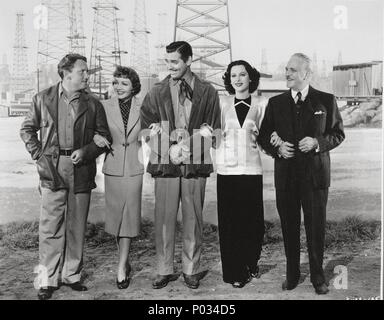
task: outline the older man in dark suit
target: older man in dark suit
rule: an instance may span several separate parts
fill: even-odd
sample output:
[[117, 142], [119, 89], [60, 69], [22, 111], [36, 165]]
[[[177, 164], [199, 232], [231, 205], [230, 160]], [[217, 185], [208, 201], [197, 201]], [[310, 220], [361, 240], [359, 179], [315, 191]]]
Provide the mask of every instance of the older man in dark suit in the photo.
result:
[[300, 278], [300, 239], [301, 209], [303, 209], [311, 276], [310, 278], [317, 294], [325, 294], [329, 291], [325, 280], [323, 268], [323, 261], [326, 215], [326, 207], [330, 182], [330, 158], [329, 151], [339, 145], [345, 138], [342, 120], [333, 94], [318, 91], [309, 85], [311, 74], [311, 61], [307, 56], [301, 53], [296, 53], [290, 59], [286, 68], [287, 87], [291, 90], [270, 99], [260, 131], [258, 141], [265, 151], [275, 158], [275, 182], [277, 207], [281, 222], [287, 263], [286, 279], [282, 286], [283, 290], [293, 290], [297, 285]]

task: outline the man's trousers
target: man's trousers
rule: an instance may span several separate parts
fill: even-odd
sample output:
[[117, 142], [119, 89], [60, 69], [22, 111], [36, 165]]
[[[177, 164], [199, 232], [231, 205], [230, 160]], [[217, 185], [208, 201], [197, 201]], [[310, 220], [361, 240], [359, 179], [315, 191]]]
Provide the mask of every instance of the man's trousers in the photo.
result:
[[177, 216], [180, 200], [182, 209], [182, 228], [183, 232], [182, 237], [183, 241], [182, 262], [182, 269], [184, 274], [191, 275], [199, 273], [199, 268], [202, 242], [203, 220], [202, 215], [205, 191], [206, 178], [195, 178], [187, 179], [180, 177], [174, 178], [155, 178], [155, 230], [157, 261], [158, 274], [165, 275], [174, 273], [174, 268], [173, 264], [174, 260], [175, 236]]
[[70, 284], [80, 281], [81, 273], [83, 265], [83, 251], [87, 219], [89, 208], [91, 193], [80, 193], [74, 194], [74, 176], [73, 165], [70, 157], [64, 156], [60, 156], [58, 167], [58, 172], [68, 188], [55, 191], [45, 188], [41, 188], [42, 200], [39, 229], [39, 239], [40, 281], [39, 286], [42, 287], [48, 286], [57, 287], [60, 279], [64, 283]]

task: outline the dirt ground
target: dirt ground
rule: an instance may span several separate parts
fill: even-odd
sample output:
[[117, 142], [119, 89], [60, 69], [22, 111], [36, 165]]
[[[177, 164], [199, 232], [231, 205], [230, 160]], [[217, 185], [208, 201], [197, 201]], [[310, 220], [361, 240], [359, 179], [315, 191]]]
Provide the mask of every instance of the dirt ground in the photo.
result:
[[[374, 299], [380, 295], [381, 241], [354, 243], [347, 246], [326, 250], [324, 264], [330, 290], [329, 294], [322, 296], [316, 295], [309, 280], [309, 266], [305, 248], [303, 248], [301, 261], [302, 281], [295, 290], [288, 292], [280, 290], [285, 274], [285, 257], [281, 243], [264, 245], [261, 263], [261, 279], [254, 279], [242, 289], [236, 289], [222, 282], [220, 256], [217, 238], [217, 230], [212, 230], [205, 239], [202, 260], [202, 271], [205, 275], [198, 290], [192, 290], [186, 287], [182, 277], [160, 290], [151, 289], [151, 285], [154, 275], [155, 259], [154, 238], [152, 233], [144, 235], [133, 243], [131, 261], [133, 268], [131, 286], [126, 290], [117, 290], [115, 283], [115, 270], [117, 262], [116, 248], [113, 241], [103, 244], [87, 243], [85, 254], [84, 282], [89, 288], [89, 292], [77, 293], [66, 287], [62, 287], [54, 293], [53, 299], [61, 300], [72, 299], [78, 300], [111, 299], [159, 300], [227, 300], [284, 300], [309, 299], [334, 300], [357, 299]], [[381, 151], [382, 145], [381, 130], [348, 130], [346, 142], [332, 154], [332, 184], [328, 205], [328, 220], [337, 220], [350, 215], [358, 215], [364, 218], [381, 220]], [[37, 176], [34, 164], [29, 158], [17, 134], [21, 119], [0, 119], [0, 225], [14, 221], [32, 221], [38, 218], [40, 201], [36, 186]], [[33, 270], [38, 263], [38, 249], [24, 250], [6, 248], [0, 244], [0, 300], [12, 299], [36, 299], [36, 291], [33, 286], [34, 277]], [[272, 160], [264, 161], [264, 192], [266, 219], [277, 219], [274, 197]], [[215, 198], [215, 178], [208, 180], [204, 213], [204, 221], [215, 224], [216, 215]], [[96, 223], [104, 214], [104, 197], [101, 189], [102, 181], [98, 181], [99, 188], [93, 193], [89, 220]], [[145, 180], [143, 194], [143, 216], [153, 220], [153, 186], [151, 180]], [[346, 266], [347, 276], [347, 288], [340, 288], [335, 266]], [[180, 273], [181, 249], [179, 240], [175, 260], [176, 271]]]
[[[77, 293], [66, 287], [62, 287], [55, 292], [52, 299], [63, 300], [108, 300], [112, 299], [141, 300], [335, 300], [358, 299], [377, 299], [380, 295], [380, 241], [359, 242], [346, 246], [326, 250], [324, 263], [326, 278], [329, 282], [330, 294], [320, 296], [315, 294], [309, 279], [309, 266], [305, 247], [301, 250], [301, 275], [300, 285], [292, 291], [282, 291], [281, 286], [285, 273], [285, 259], [281, 242], [264, 246], [260, 265], [262, 276], [258, 279], [254, 279], [242, 289], [235, 289], [230, 285], [223, 282], [221, 276], [221, 266], [218, 243], [217, 228], [210, 226], [211, 230], [205, 230], [204, 248], [202, 258], [202, 278], [200, 287], [196, 290], [189, 289], [185, 285], [182, 275], [176, 280], [163, 289], [155, 290], [150, 287], [154, 276], [155, 254], [153, 235], [153, 231], [149, 234], [144, 234], [133, 243], [131, 258], [132, 270], [130, 287], [125, 290], [117, 290], [115, 283], [115, 270], [117, 263], [116, 249], [113, 240], [101, 244], [94, 241], [88, 241], [85, 254], [85, 264], [83, 280], [90, 290], [84, 293]], [[25, 300], [36, 299], [36, 291], [33, 286], [34, 279], [37, 275], [32, 273], [33, 266], [38, 264], [38, 250], [16, 250], [0, 247], [0, 300]], [[175, 262], [176, 272], [180, 273], [181, 252], [179, 232], [176, 251]], [[346, 267], [346, 277], [341, 281], [338, 269], [341, 265]]]

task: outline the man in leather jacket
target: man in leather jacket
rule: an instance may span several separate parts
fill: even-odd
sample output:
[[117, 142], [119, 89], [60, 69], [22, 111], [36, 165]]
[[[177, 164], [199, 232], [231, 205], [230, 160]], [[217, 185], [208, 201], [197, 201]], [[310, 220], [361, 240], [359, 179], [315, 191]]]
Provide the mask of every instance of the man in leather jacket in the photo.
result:
[[33, 159], [36, 163], [40, 179], [41, 196], [42, 200], [39, 229], [39, 253], [38, 298], [42, 300], [49, 299], [60, 284], [67, 285], [78, 292], [88, 290], [80, 281], [83, 262], [83, 250], [87, 217], [89, 209], [91, 190], [95, 188], [96, 158], [106, 150], [93, 143], [93, 138], [96, 132], [111, 141], [105, 112], [101, 103], [85, 90], [89, 78], [86, 58], [77, 54], [68, 54], [59, 62], [58, 71], [62, 81], [34, 96], [31, 109], [21, 126], [20, 135]]

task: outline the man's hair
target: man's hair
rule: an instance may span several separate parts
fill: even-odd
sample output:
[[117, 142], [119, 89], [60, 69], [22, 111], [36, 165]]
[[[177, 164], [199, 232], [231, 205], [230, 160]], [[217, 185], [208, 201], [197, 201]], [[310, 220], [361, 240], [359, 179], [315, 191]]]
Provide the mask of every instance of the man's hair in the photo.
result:
[[182, 41], [171, 42], [167, 47], [166, 45], [166, 52], [168, 53], [177, 52], [181, 55], [181, 59], [185, 62], [187, 62], [188, 58], [193, 56], [193, 53], [191, 45], [188, 42]]
[[249, 88], [249, 92], [252, 93], [257, 89], [259, 84], [260, 74], [257, 70], [257, 69], [251, 66], [247, 61], [241, 60], [236, 60], [238, 61], [234, 61], [229, 64], [225, 73], [222, 78], [224, 82], [225, 88], [229, 94], [235, 94], [235, 90], [231, 84], [231, 70], [233, 66], [241, 65], [244, 66], [249, 76], [250, 80]]
[[308, 56], [303, 53], [295, 53], [291, 56], [299, 58], [305, 62], [306, 66], [306, 70], [312, 73], [312, 61]]
[[130, 80], [132, 84], [132, 90], [131, 95], [133, 96], [137, 95], [140, 91], [141, 89], [141, 85], [139, 76], [135, 70], [131, 68], [122, 66], [116, 66], [116, 68], [113, 74], [113, 77], [120, 78], [125, 78]]
[[71, 53], [72, 54], [68, 54], [64, 57], [62, 59], [59, 63], [58, 66], [58, 73], [61, 79], [65, 78], [64, 77], [64, 70], [70, 72], [73, 70], [74, 64], [75, 64], [77, 60], [82, 60], [86, 62], [87, 62], [87, 58], [79, 54]]

